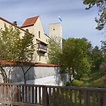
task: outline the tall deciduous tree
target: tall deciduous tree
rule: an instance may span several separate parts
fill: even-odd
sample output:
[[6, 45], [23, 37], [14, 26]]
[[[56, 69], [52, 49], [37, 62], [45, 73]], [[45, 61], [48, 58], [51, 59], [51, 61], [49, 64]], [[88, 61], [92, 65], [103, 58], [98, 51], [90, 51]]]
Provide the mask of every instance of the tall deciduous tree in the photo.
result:
[[93, 6], [97, 6], [99, 9], [99, 11], [98, 18], [95, 18], [95, 20], [97, 23], [97, 27], [95, 27], [99, 30], [103, 29], [106, 23], [106, 0], [83, 0], [85, 1], [83, 3], [89, 6], [85, 9], [89, 9], [93, 7]]
[[[21, 65], [22, 62], [28, 62], [32, 61], [33, 51], [34, 53], [33, 38], [34, 36], [29, 33], [26, 32], [23, 36], [20, 36], [21, 33], [20, 30], [14, 27], [14, 29], [11, 25], [9, 28], [5, 25], [7, 24], [4, 24], [4, 30], [0, 29], [0, 60], [3, 60], [15, 62], [20, 62], [20, 66], [23, 67], [23, 64]], [[4, 67], [3, 69], [2, 65], [0, 65], [2, 76], [4, 80], [4, 82], [8, 82], [7, 77], [5, 77], [6, 73]]]
[[92, 68], [92, 72], [97, 72], [99, 69], [100, 65], [102, 62], [104, 57], [103, 54], [102, 50], [98, 48], [100, 47], [96, 46], [92, 49], [91, 56], [93, 62], [91, 63], [93, 63]]
[[54, 42], [50, 49], [50, 54], [49, 54], [51, 58], [50, 57], [51, 62], [60, 64], [62, 66], [62, 70], [63, 72], [67, 72], [68, 73], [70, 77], [70, 81], [72, 80], [71, 77], [71, 75], [75, 76], [73, 77], [79, 79], [90, 71], [91, 65], [90, 61], [91, 63], [91, 61], [89, 56], [88, 56], [90, 53], [91, 48], [91, 44], [86, 40], [88, 39], [83, 38], [81, 39], [69, 38], [65, 40], [64, 38], [63, 43], [62, 50], [57, 48], [60, 46], [56, 46], [56, 43]]
[[[63, 50], [61, 58], [62, 56], [62, 63], [65, 68], [66, 66], [66, 69], [70, 76], [73, 75], [75, 79], [76, 78], [79, 79], [90, 71], [91, 64], [90, 63], [90, 59], [88, 55], [90, 51], [91, 47], [91, 44], [84, 38], [80, 39], [71, 38], [67, 39], [66, 39], [63, 45]], [[78, 74], [75, 74], [76, 73]]]
[[104, 59], [101, 65], [100, 66], [100, 71], [101, 69], [104, 73], [105, 71], [105, 76], [106, 74], [106, 41], [101, 41], [102, 43], [101, 49], [103, 53], [104, 58], [102, 59]]
[[49, 42], [49, 54], [48, 52], [49, 56], [49, 62], [52, 63], [56, 64], [60, 64], [60, 60], [62, 51], [62, 49], [57, 42], [56, 42], [52, 39], [50, 39]]

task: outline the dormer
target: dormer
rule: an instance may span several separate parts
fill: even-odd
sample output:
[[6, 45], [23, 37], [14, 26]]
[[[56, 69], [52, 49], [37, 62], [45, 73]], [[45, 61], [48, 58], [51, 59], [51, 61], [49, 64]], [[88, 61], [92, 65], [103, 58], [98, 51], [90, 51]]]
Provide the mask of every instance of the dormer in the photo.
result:
[[22, 28], [31, 27], [29, 26], [34, 26], [34, 25], [39, 17], [40, 16], [34, 16], [36, 17], [28, 18], [27, 18], [21, 27]]
[[22, 28], [27, 31], [28, 31], [36, 36], [36, 38], [41, 39], [45, 38], [44, 37], [44, 29], [43, 29], [41, 21], [39, 16], [34, 16], [36, 17], [28, 18], [27, 18], [21, 27]]

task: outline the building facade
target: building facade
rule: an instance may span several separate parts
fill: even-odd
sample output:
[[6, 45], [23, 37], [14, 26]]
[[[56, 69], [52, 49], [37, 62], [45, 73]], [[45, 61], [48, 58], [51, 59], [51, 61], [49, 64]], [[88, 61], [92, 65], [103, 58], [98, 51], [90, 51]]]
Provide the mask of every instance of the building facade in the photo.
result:
[[60, 23], [52, 23], [54, 24], [50, 24], [49, 27], [49, 35], [51, 39], [52, 39], [59, 44], [59, 45], [62, 49], [62, 27]]
[[41, 21], [39, 16], [34, 16], [36, 17], [27, 18], [21, 27], [18, 27], [16, 24], [16, 22], [12, 23], [0, 17], [0, 29], [4, 30], [4, 25], [5, 23], [7, 27], [11, 27], [10, 26], [18, 28], [20, 30], [21, 34], [20, 36], [23, 36], [25, 32], [28, 32], [34, 35], [34, 37], [33, 42], [36, 48], [36, 49], [33, 56], [33, 62], [44, 63], [48, 63], [48, 43], [49, 39], [51, 39], [52, 38], [58, 42], [59, 42], [60, 46], [62, 46], [62, 31], [61, 24], [59, 23], [55, 24], [51, 24], [49, 27], [49, 35], [51, 36], [47, 36], [47, 34], [45, 34], [44, 29], [43, 29]]
[[60, 66], [55, 64], [38, 63], [36, 64], [37, 63], [32, 63], [24, 62], [22, 63], [24, 65], [20, 65], [22, 64], [20, 63], [16, 62], [11, 62], [3, 60], [0, 60], [0, 64], [2, 65], [2, 69], [5, 71], [5, 75], [3, 77], [3, 74], [0, 74], [0, 83], [4, 83], [5, 78], [10, 83], [14, 83], [23, 84], [25, 83], [24, 81], [26, 80], [26, 84], [30, 84], [45, 85], [54, 85], [58, 86], [59, 85], [63, 85], [68, 81], [68, 77], [67, 74], [60, 74]]

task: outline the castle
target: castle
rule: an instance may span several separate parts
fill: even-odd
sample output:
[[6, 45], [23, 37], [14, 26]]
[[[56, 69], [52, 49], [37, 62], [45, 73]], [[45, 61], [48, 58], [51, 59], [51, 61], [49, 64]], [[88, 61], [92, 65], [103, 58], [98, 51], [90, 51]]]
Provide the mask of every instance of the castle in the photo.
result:
[[62, 47], [62, 28], [60, 23], [54, 23], [49, 25], [49, 35], [45, 34], [44, 29], [43, 29], [41, 21], [39, 16], [34, 16], [36, 17], [27, 18], [24, 23], [23, 23], [21, 27], [17, 26], [17, 22], [16, 21], [13, 23], [12, 23], [1, 17], [0, 18], [0, 27], [3, 31], [4, 27], [4, 25], [5, 23], [7, 27], [11, 27], [10, 26], [18, 28], [20, 30], [21, 34], [20, 37], [22, 34], [23, 36], [26, 31], [34, 35], [34, 37], [33, 41], [34, 45], [36, 45], [37, 48], [35, 52], [34, 53], [33, 60], [34, 62], [43, 63], [47, 63], [49, 59], [48, 56], [48, 49], [49, 39], [53, 39], [57, 42], [58, 42], [61, 47]]

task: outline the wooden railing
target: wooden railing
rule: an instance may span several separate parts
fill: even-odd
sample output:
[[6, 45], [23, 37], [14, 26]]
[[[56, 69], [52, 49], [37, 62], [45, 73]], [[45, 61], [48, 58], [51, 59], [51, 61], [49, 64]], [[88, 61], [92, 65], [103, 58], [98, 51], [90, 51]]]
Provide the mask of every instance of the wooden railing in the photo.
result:
[[36, 85], [22, 84], [0, 84], [0, 102], [3, 104], [9, 104], [21, 106], [106, 106], [106, 88], [89, 88], [71, 87], [53, 86]]

